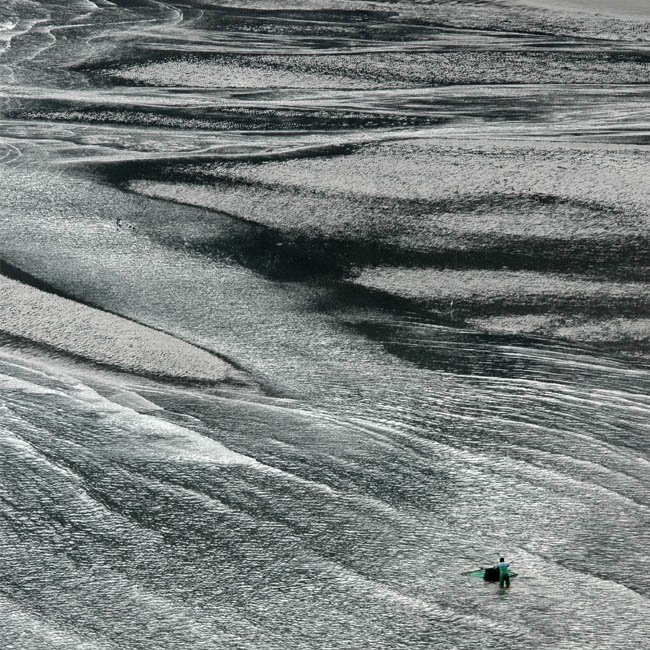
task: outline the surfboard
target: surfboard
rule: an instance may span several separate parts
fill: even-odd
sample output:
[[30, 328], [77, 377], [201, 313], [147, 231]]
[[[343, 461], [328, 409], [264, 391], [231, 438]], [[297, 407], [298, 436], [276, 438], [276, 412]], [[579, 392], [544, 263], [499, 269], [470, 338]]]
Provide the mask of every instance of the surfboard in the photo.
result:
[[[493, 567], [489, 567], [487, 568], [482, 568], [467, 572], [463, 572], [462, 575], [479, 578], [486, 581], [495, 582], [499, 582], [499, 570]], [[514, 572], [510, 572], [510, 578], [512, 579], [518, 575]]]

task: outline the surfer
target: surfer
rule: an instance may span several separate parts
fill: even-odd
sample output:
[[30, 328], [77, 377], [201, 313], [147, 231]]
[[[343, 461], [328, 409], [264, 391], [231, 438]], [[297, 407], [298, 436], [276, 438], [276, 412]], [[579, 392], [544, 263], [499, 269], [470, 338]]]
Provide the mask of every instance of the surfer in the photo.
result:
[[505, 562], [504, 557], [501, 557], [499, 561], [494, 568], [499, 570], [499, 586], [503, 588], [504, 586], [510, 589], [510, 584], [509, 563]]

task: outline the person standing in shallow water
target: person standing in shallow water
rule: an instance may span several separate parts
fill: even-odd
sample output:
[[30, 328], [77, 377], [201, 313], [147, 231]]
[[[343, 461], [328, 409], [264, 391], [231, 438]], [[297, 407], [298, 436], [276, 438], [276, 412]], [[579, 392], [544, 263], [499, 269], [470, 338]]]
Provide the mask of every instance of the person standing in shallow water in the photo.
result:
[[510, 584], [509, 563], [506, 563], [503, 557], [501, 557], [499, 563], [494, 566], [499, 569], [499, 587], [505, 587], [510, 588]]

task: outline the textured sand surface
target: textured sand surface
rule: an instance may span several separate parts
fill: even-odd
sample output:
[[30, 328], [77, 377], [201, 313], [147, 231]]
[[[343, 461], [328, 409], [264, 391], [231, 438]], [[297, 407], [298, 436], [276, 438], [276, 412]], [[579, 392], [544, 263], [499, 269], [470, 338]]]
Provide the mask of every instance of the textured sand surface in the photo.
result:
[[573, 11], [619, 17], [627, 19], [650, 21], [650, 4], [645, 0], [507, 0], [507, 4], [511, 6], [528, 6], [561, 12], [566, 11]]
[[218, 381], [227, 378], [230, 366], [214, 356], [180, 340], [125, 319], [39, 290], [0, 275], [0, 332], [29, 339], [84, 358], [123, 370], [185, 379]]
[[[2, 572], [0, 650], [438, 650], [635, 650], [648, 647], [650, 624], [650, 533], [650, 32], [647, 22], [613, 14], [643, 5], [565, 0], [0, 0], [0, 553]], [[460, 574], [507, 554], [519, 574], [512, 593]]]

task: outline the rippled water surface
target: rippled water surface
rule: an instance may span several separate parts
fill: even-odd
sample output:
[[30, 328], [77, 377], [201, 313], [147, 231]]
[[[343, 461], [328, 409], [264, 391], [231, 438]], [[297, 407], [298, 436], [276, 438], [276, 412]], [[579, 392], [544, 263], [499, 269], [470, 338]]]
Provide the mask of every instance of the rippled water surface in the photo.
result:
[[[650, 377], [649, 154], [650, 18], [633, 1], [634, 14], [569, 12], [541, 0], [524, 8], [500, 2], [229, 2], [129, 0], [7, 0], [0, 9], [0, 591], [2, 648], [174, 649], [643, 648], [650, 634]], [[462, 573], [496, 562], [504, 554], [518, 575], [506, 591]]]

